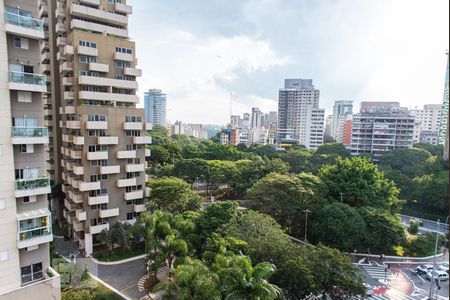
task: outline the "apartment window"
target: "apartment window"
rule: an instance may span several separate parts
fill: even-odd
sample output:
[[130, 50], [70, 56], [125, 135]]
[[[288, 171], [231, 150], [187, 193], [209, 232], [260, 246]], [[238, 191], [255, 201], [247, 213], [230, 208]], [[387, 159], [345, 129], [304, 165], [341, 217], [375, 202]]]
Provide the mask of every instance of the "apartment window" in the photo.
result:
[[82, 91], [95, 92], [101, 92], [101, 91], [100, 87], [96, 86], [83, 85], [82, 87], [81, 85], [81, 89]]
[[116, 64], [116, 68], [131, 68], [131, 62], [119, 61], [117, 59]]
[[88, 147], [88, 151], [91, 152], [104, 152], [108, 151], [108, 149], [107, 145], [89, 145]]
[[108, 191], [107, 192], [107, 188], [102, 188], [99, 190], [90, 191], [89, 194], [90, 197], [95, 197], [105, 195], [107, 195]]
[[32, 101], [32, 93], [27, 91], [18, 91], [17, 94], [17, 101], [20, 102], [27, 103], [31, 103]]
[[81, 40], [80, 39], [79, 44], [80, 46], [93, 48], [97, 48], [97, 44], [93, 42]]
[[106, 116], [104, 115], [88, 115], [88, 121], [99, 122], [103, 122], [107, 120]]
[[99, 77], [99, 73], [97, 72], [92, 71], [88, 71], [80, 70], [80, 76], [84, 76]]
[[30, 203], [30, 197], [28, 196], [24, 197], [22, 199], [23, 204], [24, 203]]
[[29, 48], [29, 40], [27, 38], [15, 37], [14, 38], [14, 47], [17, 48], [28, 50]]
[[21, 278], [22, 284], [28, 283], [31, 282], [42, 279], [43, 277], [43, 272], [42, 263], [38, 263], [27, 266], [21, 268]]
[[141, 132], [138, 130], [127, 130], [126, 132], [125, 130], [125, 135], [127, 136], [134, 137], [141, 136]]
[[131, 212], [129, 213], [127, 213], [127, 220], [132, 220], [133, 218], [133, 213]]
[[91, 226], [95, 226], [105, 224], [107, 223], [107, 219], [97, 218], [95, 219], [90, 219], [90, 224]]
[[125, 122], [138, 122], [136, 123], [142, 122], [142, 117], [138, 116], [126, 116], [125, 118]]
[[126, 193], [130, 193], [134, 191], [138, 191], [142, 190], [142, 185], [138, 185], [136, 186], [130, 186], [126, 187]]
[[6, 250], [2, 251], [0, 251], [0, 262], [3, 262], [8, 260], [8, 251]]
[[102, 137], [106, 136], [106, 130], [88, 130], [88, 136], [93, 137]]
[[91, 166], [108, 166], [108, 160], [93, 160], [95, 161], [91, 161]]
[[120, 47], [116, 47], [116, 52], [128, 54], [132, 54], [132, 49], [128, 48]]
[[104, 204], [92, 205], [90, 207], [91, 210], [105, 210], [107, 209], [107, 205], [105, 202]]
[[80, 63], [95, 63], [97, 62], [97, 58], [95, 57], [82, 55], [78, 57], [80, 58], [79, 59]]
[[112, 4], [117, 3], [122, 3], [122, 0], [108, 0], [109, 3], [114, 3]]
[[91, 175], [90, 178], [90, 182], [96, 182], [104, 180], [107, 180], [108, 179], [108, 175], [106, 174], [100, 174], [96, 175]]
[[127, 173], [127, 179], [131, 179], [133, 178], [140, 177], [140, 172], [129, 172], [131, 173]]

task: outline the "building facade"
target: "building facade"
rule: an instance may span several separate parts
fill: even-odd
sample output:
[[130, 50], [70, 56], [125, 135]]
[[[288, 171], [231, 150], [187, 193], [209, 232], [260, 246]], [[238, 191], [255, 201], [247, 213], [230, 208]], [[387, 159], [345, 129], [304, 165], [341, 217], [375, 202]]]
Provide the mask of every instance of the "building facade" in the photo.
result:
[[134, 222], [139, 214], [145, 210], [144, 199], [150, 192], [145, 188], [146, 176], [146, 159], [151, 153], [145, 146], [151, 143], [151, 137], [145, 133], [152, 128], [152, 124], [146, 123], [143, 109], [136, 108], [140, 98], [136, 94], [138, 87], [136, 80], [143, 73], [137, 67], [135, 44], [130, 38], [128, 31], [128, 20], [133, 8], [124, 1], [97, 0], [93, 1], [77, 1], [51, 0], [49, 4], [49, 44], [44, 46], [50, 51], [43, 50], [44, 55], [51, 62], [49, 76], [53, 86], [47, 100], [52, 127], [60, 129], [60, 136], [55, 130], [56, 141], [52, 151], [49, 147], [49, 157], [60, 158], [54, 163], [55, 185], [60, 184], [63, 197], [59, 202], [58, 216], [68, 227], [68, 234], [88, 256], [92, 253], [94, 245], [98, 243], [98, 234], [118, 222]]
[[47, 23], [40, 19], [46, 7], [46, 1], [0, 0], [0, 50], [2, 54], [0, 62], [0, 94], [3, 100], [0, 110], [1, 121], [0, 130], [0, 188], [2, 192], [0, 196], [0, 299], [60, 299], [60, 277], [51, 267], [49, 244], [53, 240], [52, 229], [52, 218], [48, 199], [51, 192], [51, 181], [47, 171], [45, 151], [50, 144], [50, 136], [44, 116], [44, 95], [48, 88], [48, 81], [42, 71], [48, 61], [41, 54], [41, 48], [48, 38]]
[[311, 79], [286, 79], [284, 88], [279, 90], [277, 143], [281, 145], [284, 144], [300, 144], [305, 146], [309, 149], [314, 149], [323, 144], [324, 132], [324, 118], [325, 110], [319, 108], [319, 101], [320, 91], [315, 89]]
[[410, 111], [411, 115], [415, 116], [416, 120], [416, 124], [414, 138], [414, 143], [426, 143], [436, 145], [438, 145], [439, 141], [439, 130], [441, 121], [442, 105], [440, 104], [430, 104], [428, 105], [424, 105], [423, 109], [415, 109]]
[[353, 113], [353, 101], [349, 100], [340, 100], [335, 102], [333, 109], [333, 115], [331, 123], [331, 137], [339, 143], [345, 144], [345, 127], [347, 120], [351, 120], [351, 116]]
[[353, 115], [351, 144], [350, 148], [352, 155], [357, 155], [372, 154], [375, 160], [385, 152], [400, 148], [412, 148], [414, 141], [414, 137], [415, 117], [410, 114], [408, 110], [399, 106], [399, 103], [391, 102], [386, 102], [385, 106], [380, 102], [362, 102], [360, 113]]
[[449, 105], [449, 70], [448, 51], [447, 54], [447, 66], [445, 79], [444, 94], [443, 96], [442, 111], [441, 113], [442, 117], [440, 121], [439, 132], [439, 144], [441, 145], [445, 145], [447, 136], [448, 136], [448, 127]]
[[157, 89], [152, 89], [145, 93], [144, 97], [145, 115], [145, 121], [152, 124], [156, 126], [160, 126], [165, 127], [166, 125], [166, 94], [162, 93], [162, 91]]

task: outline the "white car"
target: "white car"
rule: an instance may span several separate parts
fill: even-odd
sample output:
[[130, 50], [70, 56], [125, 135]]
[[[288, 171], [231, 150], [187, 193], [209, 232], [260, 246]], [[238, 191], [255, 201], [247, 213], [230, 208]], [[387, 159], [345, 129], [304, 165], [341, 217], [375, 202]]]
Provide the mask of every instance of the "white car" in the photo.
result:
[[441, 270], [448, 272], [449, 270], [449, 263], [444, 263], [440, 265], [439, 268]]
[[364, 287], [365, 287], [366, 293], [367, 296], [371, 296], [375, 294], [374, 293], [373, 288], [369, 285], [365, 283], [363, 283]]
[[434, 271], [427, 273], [426, 278], [431, 281], [432, 279], [434, 280], [443, 281], [447, 281], [449, 280], [449, 276], [447, 272], [441, 270], [437, 270], [435, 271]]
[[424, 275], [432, 271], [433, 269], [433, 265], [421, 265], [416, 268], [416, 273], [419, 275]]

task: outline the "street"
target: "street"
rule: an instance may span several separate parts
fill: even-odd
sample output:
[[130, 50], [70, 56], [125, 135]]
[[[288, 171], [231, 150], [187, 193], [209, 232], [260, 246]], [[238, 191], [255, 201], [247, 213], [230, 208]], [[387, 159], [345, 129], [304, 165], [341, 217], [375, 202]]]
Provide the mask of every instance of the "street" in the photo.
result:
[[411, 216], [403, 215], [401, 213], [402, 224], [406, 227], [408, 227], [411, 219], [417, 219], [421, 221], [422, 221], [422, 225], [419, 227], [419, 231], [424, 232], [437, 232], [437, 231], [443, 234], [447, 234], [448, 232], [448, 224], [445, 223], [445, 220], [441, 220], [440, 224], [439, 225], [439, 231], [438, 228], [438, 223], [435, 221], [419, 218]]

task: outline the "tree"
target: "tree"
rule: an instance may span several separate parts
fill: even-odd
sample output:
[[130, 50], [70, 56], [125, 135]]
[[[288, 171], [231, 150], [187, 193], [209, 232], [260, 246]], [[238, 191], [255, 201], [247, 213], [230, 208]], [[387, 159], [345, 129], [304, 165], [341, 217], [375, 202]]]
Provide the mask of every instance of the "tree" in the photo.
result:
[[345, 158], [350, 158], [350, 152], [343, 144], [337, 143], [328, 143], [320, 146], [318, 148], [313, 154], [309, 160], [311, 167], [311, 171], [315, 174], [317, 174], [318, 170], [322, 167], [326, 165], [333, 165], [338, 157]]
[[420, 224], [417, 220], [412, 220], [412, 218], [409, 222], [409, 225], [407, 230], [409, 234], [414, 235], [415, 235], [419, 232], [419, 228]]
[[449, 175], [448, 171], [441, 171], [441, 172], [414, 178], [412, 182], [414, 187], [413, 191], [414, 199], [417, 200], [417, 203], [420, 207], [429, 211], [436, 212], [448, 211], [449, 193]]
[[114, 243], [112, 235], [110, 230], [108, 229], [103, 229], [98, 236], [98, 238], [99, 242], [103, 245], [106, 245], [108, 251], [111, 252], [112, 252], [114, 245]]
[[151, 189], [151, 193], [149, 207], [154, 210], [165, 210], [175, 214], [190, 210], [197, 210], [200, 208], [202, 201], [201, 197], [193, 192], [190, 185], [181, 179], [173, 177], [162, 177], [164, 178], [154, 179], [148, 182], [147, 186]]
[[[434, 255], [436, 235], [437, 234], [429, 232], [422, 236], [410, 236], [408, 237], [404, 247], [404, 256], [426, 257]], [[441, 245], [445, 242], [445, 235], [440, 235], [439, 239], [438, 244]]]
[[128, 232], [131, 226], [127, 223], [122, 223], [118, 222], [113, 225], [110, 230], [110, 233], [113, 244], [117, 244], [123, 250], [129, 250], [130, 246], [130, 242]]
[[279, 154], [279, 158], [290, 166], [290, 172], [294, 173], [309, 172], [312, 170], [310, 163], [310, 159], [312, 155], [312, 152], [305, 149], [306, 150], [290, 150], [286, 152], [280, 152]]
[[337, 250], [321, 245], [320, 245], [312, 251], [308, 251], [306, 254], [310, 262], [310, 268], [315, 277], [315, 283], [317, 287], [323, 294], [325, 300], [325, 294], [329, 295], [334, 299], [342, 299], [354, 297], [360, 295], [364, 295], [365, 291], [363, 284], [363, 277], [355, 275], [357, 270], [348, 257]]
[[265, 262], [260, 263], [253, 267], [251, 260], [249, 257], [242, 255], [234, 255], [228, 256], [218, 255], [213, 266], [213, 270], [217, 273], [220, 279], [220, 284], [223, 295], [225, 299], [269, 300], [278, 299], [282, 294], [281, 289], [275, 285], [268, 282], [269, 277], [275, 272], [275, 265]]
[[186, 258], [185, 262], [177, 267], [172, 273], [172, 279], [167, 283], [157, 285], [155, 291], [160, 290], [164, 290], [163, 299], [189, 300], [193, 299], [202, 300], [221, 300], [221, 294], [219, 288], [219, 277], [207, 267], [204, 263], [199, 260], [188, 258]]
[[394, 211], [399, 209], [401, 202], [397, 197], [399, 192], [394, 183], [384, 178], [384, 174], [375, 165], [365, 158], [357, 157], [352, 158], [337, 158], [335, 165], [322, 167], [319, 171], [319, 176], [321, 180], [321, 191], [324, 196], [330, 200], [335, 201], [340, 201], [341, 197], [343, 202], [353, 207], [359, 207], [370, 206], [382, 208], [388, 208]]
[[128, 230], [128, 235], [131, 245], [132, 249], [136, 249], [140, 243], [144, 240], [146, 233], [146, 229], [144, 224], [141, 218], [139, 216], [136, 221]]
[[311, 215], [311, 225], [309, 228], [309, 240], [315, 244], [320, 242], [330, 247], [336, 248], [342, 251], [351, 252], [355, 249], [359, 251], [365, 251], [364, 243], [366, 234], [366, 225], [364, 220], [355, 208], [353, 208], [346, 204], [334, 202], [325, 206], [317, 211], [313, 211]]
[[380, 165], [384, 167], [389, 167], [395, 170], [399, 170], [403, 174], [411, 178], [431, 173], [437, 167], [435, 158], [427, 151], [423, 149], [415, 148], [401, 148], [386, 152], [380, 157]]
[[368, 207], [360, 210], [361, 215], [365, 221], [367, 230], [365, 244], [369, 253], [386, 254], [395, 254], [394, 247], [403, 244], [406, 236], [399, 216], [376, 208]]
[[207, 236], [229, 222], [233, 218], [237, 215], [239, 206], [237, 202], [231, 201], [219, 201], [221, 202], [216, 202], [208, 206], [202, 215], [198, 218], [197, 223], [201, 232], [205, 236]]
[[204, 248], [203, 259], [207, 264], [212, 265], [218, 255], [227, 256], [239, 254], [244, 252], [247, 246], [246, 242], [239, 240], [231, 236], [227, 236], [223, 237], [216, 233], [212, 233], [207, 239]]
[[315, 187], [319, 182], [318, 178], [310, 174], [303, 174], [299, 176], [293, 174], [285, 175], [271, 173], [257, 182], [254, 186], [247, 191], [247, 198], [252, 201], [249, 208], [271, 215], [283, 226], [285, 226], [291, 235], [294, 226], [298, 228], [299, 224], [295, 222], [301, 214], [306, 205], [313, 199]]

